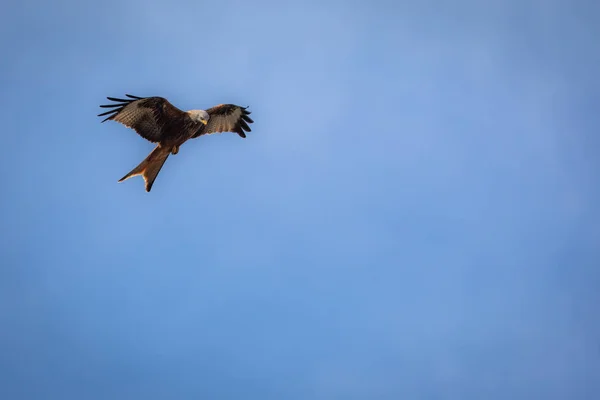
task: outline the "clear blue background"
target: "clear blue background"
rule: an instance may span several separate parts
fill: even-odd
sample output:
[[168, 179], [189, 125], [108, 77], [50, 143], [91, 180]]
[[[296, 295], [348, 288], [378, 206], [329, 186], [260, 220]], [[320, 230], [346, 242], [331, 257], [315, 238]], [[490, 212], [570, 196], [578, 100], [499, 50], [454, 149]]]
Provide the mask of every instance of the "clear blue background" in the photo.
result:
[[[600, 4], [592, 1], [362, 1], [276, 2], [108, 1], [4, 1], [0, 14], [0, 116], [2, 120], [0, 282], [0, 399], [34, 399], [600, 399], [600, 161], [600, 45]], [[256, 124], [245, 141], [233, 133], [204, 137], [185, 144], [178, 155], [169, 158], [149, 195], [138, 177], [120, 184], [116, 181], [148, 155], [153, 146], [117, 123], [100, 124], [98, 104], [125, 94], [165, 96], [181, 109], [206, 108], [219, 103], [249, 105]]]

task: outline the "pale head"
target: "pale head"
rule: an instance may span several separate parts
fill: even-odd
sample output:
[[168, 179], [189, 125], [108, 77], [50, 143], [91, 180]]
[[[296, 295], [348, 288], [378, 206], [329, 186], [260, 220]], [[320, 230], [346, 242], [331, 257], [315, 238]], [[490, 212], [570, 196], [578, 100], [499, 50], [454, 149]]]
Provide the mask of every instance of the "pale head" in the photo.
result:
[[190, 117], [194, 122], [201, 123], [206, 125], [207, 124], [210, 117], [208, 113], [206, 111], [202, 110], [189, 110], [187, 112]]

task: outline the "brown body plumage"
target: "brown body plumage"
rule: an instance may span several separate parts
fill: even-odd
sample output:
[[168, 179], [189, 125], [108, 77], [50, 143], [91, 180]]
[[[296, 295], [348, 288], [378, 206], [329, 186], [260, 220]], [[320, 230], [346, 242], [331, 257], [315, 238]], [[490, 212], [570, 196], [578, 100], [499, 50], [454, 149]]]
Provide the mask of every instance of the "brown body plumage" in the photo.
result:
[[164, 163], [170, 154], [177, 154], [181, 145], [190, 139], [211, 133], [234, 132], [244, 139], [251, 130], [248, 124], [253, 123], [246, 108], [232, 104], [222, 104], [205, 110], [197, 110], [183, 111], [174, 106], [167, 100], [161, 97], [150, 97], [144, 98], [130, 95], [126, 95], [129, 99], [106, 97], [117, 104], [101, 105], [100, 107], [113, 109], [97, 116], [109, 115], [101, 122], [112, 120], [120, 123], [134, 130], [143, 138], [157, 145], [153, 151], [135, 168], [118, 181], [121, 182], [133, 176], [140, 175], [144, 178], [146, 191], [150, 192], [153, 184]]

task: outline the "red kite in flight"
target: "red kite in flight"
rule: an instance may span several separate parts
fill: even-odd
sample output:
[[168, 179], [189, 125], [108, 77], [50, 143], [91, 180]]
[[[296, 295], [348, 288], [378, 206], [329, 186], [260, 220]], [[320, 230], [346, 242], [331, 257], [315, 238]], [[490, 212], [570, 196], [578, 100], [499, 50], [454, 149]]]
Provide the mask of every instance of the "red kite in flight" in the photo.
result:
[[130, 99], [122, 99], [107, 97], [107, 99], [118, 103], [99, 106], [113, 109], [97, 116], [110, 115], [102, 121], [113, 120], [136, 131], [141, 137], [157, 145], [153, 150], [140, 164], [118, 181], [120, 182], [141, 174], [145, 182], [145, 189], [149, 193], [160, 170], [170, 154], [177, 154], [180, 146], [188, 140], [202, 135], [225, 132], [236, 132], [241, 138], [246, 138], [246, 133], [251, 131], [249, 124], [254, 122], [249, 116], [250, 112], [244, 107], [232, 104], [221, 104], [205, 110], [197, 110], [183, 111], [173, 105], [163, 97], [148, 97], [144, 98], [125, 94]]

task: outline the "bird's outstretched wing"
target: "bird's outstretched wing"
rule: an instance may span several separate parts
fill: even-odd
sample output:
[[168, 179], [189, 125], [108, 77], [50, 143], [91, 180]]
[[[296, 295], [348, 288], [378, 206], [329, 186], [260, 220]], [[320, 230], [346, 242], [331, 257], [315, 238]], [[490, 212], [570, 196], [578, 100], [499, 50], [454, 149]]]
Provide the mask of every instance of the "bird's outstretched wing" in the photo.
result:
[[164, 139], [163, 128], [171, 121], [184, 115], [183, 111], [174, 106], [167, 100], [161, 97], [139, 97], [126, 94], [129, 99], [123, 99], [108, 97], [106, 99], [116, 102], [115, 104], [101, 105], [102, 108], [112, 108], [112, 110], [97, 115], [100, 116], [109, 115], [102, 122], [109, 120], [113, 120], [122, 124], [136, 131], [140, 136], [149, 141], [154, 143], [159, 142]]
[[249, 107], [243, 107], [232, 104], [221, 104], [206, 110], [210, 117], [207, 125], [200, 128], [191, 138], [195, 138], [202, 135], [215, 133], [228, 132], [236, 132], [241, 138], [246, 138], [246, 133], [251, 131], [249, 124], [254, 122], [248, 115], [252, 113], [246, 110]]

